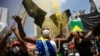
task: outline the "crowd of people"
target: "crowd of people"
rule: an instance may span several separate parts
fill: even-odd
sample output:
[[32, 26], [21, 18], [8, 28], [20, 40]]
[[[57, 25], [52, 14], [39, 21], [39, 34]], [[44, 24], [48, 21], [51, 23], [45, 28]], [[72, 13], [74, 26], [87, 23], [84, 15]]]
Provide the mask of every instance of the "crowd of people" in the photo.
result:
[[[98, 24], [91, 30], [85, 35], [83, 32], [71, 32], [69, 36], [68, 37], [68, 38], [63, 37], [65, 36], [61, 36], [58, 38], [54, 37], [56, 38], [52, 39], [51, 38], [49, 35], [50, 35], [50, 29], [47, 27], [46, 26], [42, 27], [41, 32], [41, 37], [39, 39], [33, 38], [29, 36], [25, 35], [27, 34], [25, 33], [21, 23], [21, 18], [18, 16], [13, 16], [13, 19], [16, 21], [18, 28], [14, 25], [12, 25], [10, 29], [8, 31], [3, 38], [4, 39], [0, 39], [0, 56], [29, 56], [29, 52], [27, 46], [26, 47], [26, 42], [28, 42], [36, 45], [36, 48], [35, 48], [38, 52], [37, 51], [37, 56], [100, 56], [100, 24]], [[17, 39], [17, 40], [12, 42], [11, 44], [7, 43], [7, 40], [12, 33], [12, 32], [14, 33]], [[89, 38], [90, 38], [91, 35], [93, 35], [95, 40], [96, 40], [95, 42], [93, 41], [91, 42]], [[64, 48], [63, 45], [64, 43], [68, 43], [69, 44], [64, 46], [68, 48]], [[74, 42], [71, 42], [71, 41], [74, 37]], [[33, 56], [35, 56], [34, 54]]]

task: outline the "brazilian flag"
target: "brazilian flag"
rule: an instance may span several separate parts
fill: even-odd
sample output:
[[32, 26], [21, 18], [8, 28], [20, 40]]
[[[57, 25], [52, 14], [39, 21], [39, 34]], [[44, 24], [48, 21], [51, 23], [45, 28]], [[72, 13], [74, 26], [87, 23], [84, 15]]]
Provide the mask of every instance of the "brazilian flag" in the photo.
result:
[[83, 30], [83, 25], [80, 18], [79, 17], [77, 18], [71, 18], [71, 16], [69, 21], [70, 23], [70, 31], [73, 32], [82, 32]]

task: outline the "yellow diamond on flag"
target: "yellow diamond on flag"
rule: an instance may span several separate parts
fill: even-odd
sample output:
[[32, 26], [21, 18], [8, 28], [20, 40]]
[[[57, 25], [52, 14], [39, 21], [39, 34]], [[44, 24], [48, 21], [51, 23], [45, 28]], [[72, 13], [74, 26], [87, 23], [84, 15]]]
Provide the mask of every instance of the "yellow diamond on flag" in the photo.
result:
[[81, 32], [84, 30], [82, 29], [78, 26], [77, 25], [73, 28], [72, 32], [80, 31]]

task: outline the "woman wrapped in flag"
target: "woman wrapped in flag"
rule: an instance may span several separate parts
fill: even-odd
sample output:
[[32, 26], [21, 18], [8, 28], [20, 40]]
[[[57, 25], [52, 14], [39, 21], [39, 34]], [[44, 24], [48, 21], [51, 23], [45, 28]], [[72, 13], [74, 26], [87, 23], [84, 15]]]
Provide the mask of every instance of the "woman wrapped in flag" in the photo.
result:
[[23, 29], [21, 22], [21, 18], [18, 16], [13, 16], [14, 19], [18, 25], [18, 27], [19, 33], [22, 39], [33, 44], [36, 44], [39, 54], [39, 56], [58, 56], [57, 53], [57, 48], [56, 44], [58, 43], [58, 40], [60, 40], [60, 42], [67, 43], [71, 41], [73, 37], [73, 36], [71, 33], [70, 36], [67, 38], [69, 39], [63, 38], [56, 38], [53, 40], [50, 39], [49, 34], [50, 36], [50, 31], [48, 27], [42, 27], [41, 33], [41, 37], [38, 39], [33, 38], [26, 35]]

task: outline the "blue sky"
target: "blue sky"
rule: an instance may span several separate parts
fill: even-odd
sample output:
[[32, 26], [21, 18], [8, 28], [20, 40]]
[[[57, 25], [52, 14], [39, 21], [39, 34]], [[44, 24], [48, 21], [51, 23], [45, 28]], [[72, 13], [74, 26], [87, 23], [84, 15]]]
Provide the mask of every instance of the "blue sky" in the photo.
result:
[[[61, 5], [60, 9], [63, 11], [67, 9], [70, 9], [72, 13], [72, 11], [86, 10], [89, 11], [90, 8], [89, 0], [59, 0], [60, 1], [60, 5]], [[5, 7], [5, 8], [8, 8], [9, 11], [9, 18], [10, 20], [9, 20], [9, 28], [13, 24], [14, 21], [11, 19], [12, 15], [16, 15], [17, 14], [20, 7], [22, 4], [21, 3], [22, 3], [22, 0], [0, 0], [0, 7]], [[34, 30], [33, 30], [34, 26], [33, 26], [33, 19], [31, 17], [27, 17], [26, 23], [25, 23], [24, 29], [27, 35], [29, 35], [29, 36], [34, 36]], [[19, 14], [20, 17], [22, 14], [23, 11], [24, 11], [24, 8], [22, 7], [21, 11], [20, 11], [20, 14]], [[38, 1], [38, 0], [34, 0], [34, 1]], [[42, 1], [42, 0], [41, 0]], [[42, 2], [41, 3], [42, 3]]]
[[[11, 15], [15, 15], [18, 14], [19, 9], [22, 4], [21, 5], [22, 1], [23, 0], [0, 0], [0, 7], [3, 7], [8, 8], [9, 12], [9, 27], [13, 24], [14, 20], [10, 18], [13, 16]], [[26, 22], [24, 27], [26, 34], [30, 36], [34, 36], [34, 34], [33, 31], [34, 33], [33, 28], [33, 20], [29, 18], [31, 17], [26, 17], [29, 19], [26, 19]], [[20, 12], [19, 15], [20, 16], [21, 16], [24, 10], [24, 8], [22, 7]], [[14, 36], [14, 34], [11, 35]]]
[[90, 7], [89, 0], [67, 0], [65, 4], [64, 2], [62, 5], [62, 9], [66, 9], [65, 8], [67, 9], [68, 8], [72, 11], [84, 10], [88, 10], [89, 12]]

